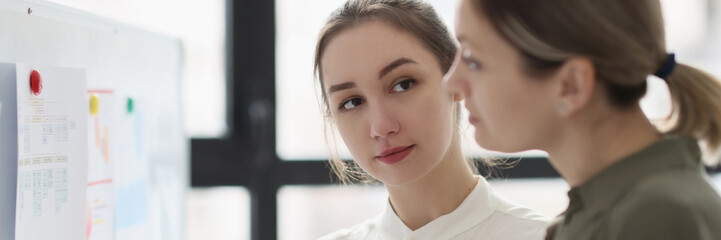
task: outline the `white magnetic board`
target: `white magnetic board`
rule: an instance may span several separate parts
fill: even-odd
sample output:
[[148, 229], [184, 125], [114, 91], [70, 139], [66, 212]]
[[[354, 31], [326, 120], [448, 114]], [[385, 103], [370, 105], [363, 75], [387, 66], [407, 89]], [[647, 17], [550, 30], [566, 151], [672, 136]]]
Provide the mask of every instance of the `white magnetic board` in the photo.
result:
[[0, 62], [21, 63], [38, 66], [81, 68], [87, 70], [88, 89], [108, 89], [131, 96], [144, 105], [145, 137], [144, 142], [150, 164], [149, 200], [147, 216], [151, 239], [184, 239], [185, 192], [189, 186], [189, 140], [184, 131], [182, 115], [181, 86], [182, 46], [179, 40], [112, 21], [93, 15], [44, 1], [0, 0]]

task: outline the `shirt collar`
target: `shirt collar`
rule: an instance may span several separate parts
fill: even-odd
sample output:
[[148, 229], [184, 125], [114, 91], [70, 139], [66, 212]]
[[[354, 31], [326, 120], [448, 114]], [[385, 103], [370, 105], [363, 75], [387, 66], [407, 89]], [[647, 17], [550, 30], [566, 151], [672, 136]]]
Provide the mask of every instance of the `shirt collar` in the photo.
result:
[[569, 206], [564, 215], [567, 222], [571, 218], [574, 212], [583, 209], [594, 216], [603, 212], [609, 208], [619, 199], [628, 193], [633, 186], [639, 181], [650, 175], [669, 169], [694, 168], [700, 170], [700, 151], [696, 139], [688, 136], [680, 137], [671, 137], [667, 136], [642, 150], [624, 158], [598, 173], [582, 185], [571, 189], [568, 193], [570, 199]]
[[381, 239], [449, 239], [462, 233], [485, 220], [497, 209], [500, 203], [500, 199], [483, 177], [479, 177], [479, 181], [471, 192], [457, 208], [451, 212], [435, 219], [417, 230], [413, 231], [408, 228], [396, 214], [388, 201], [386, 208], [381, 219], [380, 229]]

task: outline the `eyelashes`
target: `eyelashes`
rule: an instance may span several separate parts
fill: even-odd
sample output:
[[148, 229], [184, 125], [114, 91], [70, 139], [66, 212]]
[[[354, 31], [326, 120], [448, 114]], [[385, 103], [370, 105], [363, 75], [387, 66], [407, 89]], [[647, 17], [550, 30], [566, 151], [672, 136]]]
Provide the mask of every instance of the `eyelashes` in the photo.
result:
[[408, 90], [416, 84], [416, 80], [414, 79], [407, 79], [403, 80], [394, 85], [392, 89], [393, 92], [403, 92]]
[[339, 110], [344, 111], [348, 111], [358, 106], [363, 103], [363, 100], [361, 98], [355, 97], [345, 101], [340, 104]]
[[[390, 92], [393, 93], [405, 92], [413, 88], [417, 84], [417, 80], [411, 78], [407, 78], [402, 80], [397, 83], [391, 88]], [[349, 111], [359, 106], [365, 102], [365, 100], [359, 97], [352, 97], [340, 103], [338, 109], [342, 112]]]

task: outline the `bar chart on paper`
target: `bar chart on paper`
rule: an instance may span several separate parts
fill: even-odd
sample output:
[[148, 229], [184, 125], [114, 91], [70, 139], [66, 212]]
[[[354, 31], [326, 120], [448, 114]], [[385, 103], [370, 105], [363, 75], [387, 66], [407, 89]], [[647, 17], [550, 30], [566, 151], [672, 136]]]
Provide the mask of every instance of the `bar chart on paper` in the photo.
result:
[[114, 165], [117, 159], [115, 152], [110, 146], [114, 146], [115, 119], [117, 119], [118, 112], [115, 107], [113, 91], [109, 90], [88, 90], [88, 104], [89, 108], [88, 121], [88, 150], [87, 207], [88, 211], [87, 216], [88, 220], [87, 227], [88, 240], [105, 239], [114, 239], [115, 218]]
[[147, 220], [148, 190], [150, 166], [145, 149], [145, 142], [143, 113], [144, 105], [143, 101], [136, 102], [133, 98], [109, 89], [90, 89], [87, 96], [89, 108], [88, 120], [88, 181], [87, 185], [88, 231], [88, 240], [119, 239], [143, 239], [148, 237]]

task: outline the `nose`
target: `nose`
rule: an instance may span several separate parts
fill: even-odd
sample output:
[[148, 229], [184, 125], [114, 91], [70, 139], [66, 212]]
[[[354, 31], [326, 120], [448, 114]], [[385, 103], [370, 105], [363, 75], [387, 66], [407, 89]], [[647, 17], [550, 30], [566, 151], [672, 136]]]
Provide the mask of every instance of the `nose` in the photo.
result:
[[396, 117], [394, 111], [385, 103], [381, 102], [381, 103], [374, 104], [377, 106], [371, 108], [371, 114], [368, 115], [370, 124], [370, 130], [371, 138], [378, 140], [380, 140], [396, 134], [400, 131], [400, 123]]
[[459, 60], [460, 62], [459, 56], [456, 56], [448, 72], [443, 76], [444, 87], [449, 91], [457, 95], [461, 99], [468, 97], [468, 92], [469, 88], [462, 82], [463, 76], [463, 71], [459, 65]]

